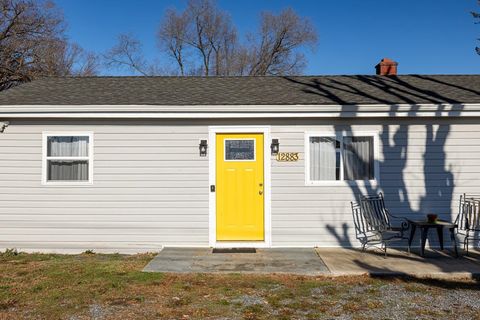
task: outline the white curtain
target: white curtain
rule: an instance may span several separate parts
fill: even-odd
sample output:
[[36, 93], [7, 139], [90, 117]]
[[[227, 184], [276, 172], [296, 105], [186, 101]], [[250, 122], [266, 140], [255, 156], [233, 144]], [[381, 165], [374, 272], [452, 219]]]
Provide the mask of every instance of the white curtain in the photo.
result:
[[88, 181], [88, 161], [81, 161], [59, 160], [48, 160], [48, 181]]
[[88, 156], [88, 151], [89, 137], [85, 136], [53, 136], [48, 138], [48, 156], [57, 157], [80, 156]]
[[373, 137], [344, 137], [344, 180], [370, 180], [374, 179], [374, 168], [373, 145]]
[[[48, 181], [88, 181], [89, 174], [88, 169], [89, 165], [88, 160], [76, 160], [60, 159], [56, 160], [47, 158], [48, 170]], [[88, 155], [89, 137], [85, 136], [50, 136], [47, 141], [47, 157], [87, 157]]]
[[336, 180], [336, 139], [332, 137], [310, 137], [310, 178], [312, 181], [325, 180]]

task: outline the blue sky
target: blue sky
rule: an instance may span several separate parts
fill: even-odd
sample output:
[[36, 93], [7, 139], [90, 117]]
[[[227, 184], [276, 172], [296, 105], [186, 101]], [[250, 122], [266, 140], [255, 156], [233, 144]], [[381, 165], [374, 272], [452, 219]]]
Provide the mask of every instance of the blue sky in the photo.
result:
[[[308, 64], [304, 74], [374, 74], [374, 65], [383, 57], [389, 57], [399, 62], [399, 74], [463, 74], [480, 73], [480, 56], [475, 53], [474, 48], [480, 35], [480, 24], [475, 24], [470, 14], [472, 10], [480, 11], [480, 5], [474, 0], [320, 0], [313, 1], [294, 0], [218, 0], [219, 7], [229, 12], [240, 34], [250, 31], [254, 31], [259, 21], [259, 13], [264, 10], [277, 12], [286, 7], [291, 7], [302, 16], [309, 17], [319, 33], [319, 42], [315, 52], [307, 52]], [[167, 59], [160, 55], [156, 46], [155, 34], [159, 23], [165, 9], [171, 7], [184, 8], [187, 1], [121, 0], [56, 0], [57, 5], [63, 10], [69, 26], [68, 33], [71, 40], [92, 51], [101, 52], [114, 45], [116, 36], [120, 33], [132, 33], [142, 41], [146, 55], [150, 59]], [[107, 74], [112, 72], [102, 71]]]

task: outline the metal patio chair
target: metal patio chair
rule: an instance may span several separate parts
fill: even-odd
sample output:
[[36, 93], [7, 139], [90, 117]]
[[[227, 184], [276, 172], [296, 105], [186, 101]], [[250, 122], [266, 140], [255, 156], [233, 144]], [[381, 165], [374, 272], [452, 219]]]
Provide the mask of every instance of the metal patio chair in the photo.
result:
[[[387, 247], [391, 242], [409, 240], [404, 231], [408, 230], [409, 225], [406, 219], [394, 216], [389, 212], [385, 205], [383, 194], [381, 193], [374, 196], [363, 197], [358, 201], [351, 202], [352, 211], [355, 227], [356, 237], [362, 245], [362, 251], [365, 251], [367, 246], [372, 246], [380, 244], [387, 257]], [[400, 220], [400, 226], [393, 226], [391, 220]], [[410, 247], [407, 251], [410, 252]]]
[[457, 230], [457, 235], [463, 238], [463, 249], [468, 256], [469, 244], [470, 241], [480, 240], [480, 195], [470, 194], [464, 194], [460, 196], [459, 211], [458, 215], [454, 223], [458, 225]]

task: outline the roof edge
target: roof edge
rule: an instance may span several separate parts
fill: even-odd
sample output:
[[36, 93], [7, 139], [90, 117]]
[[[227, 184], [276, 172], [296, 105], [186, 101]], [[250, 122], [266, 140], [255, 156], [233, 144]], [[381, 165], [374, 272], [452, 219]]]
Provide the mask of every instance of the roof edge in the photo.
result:
[[229, 78], [233, 79], [244, 78], [312, 78], [320, 77], [318, 78], [327, 77], [392, 77], [415, 76], [480, 76], [480, 73], [463, 74], [457, 73], [448, 74], [444, 73], [434, 74], [410, 73], [402, 73], [402, 74], [382, 76], [374, 74], [321, 74], [299, 75], [269, 75], [249, 76], [251, 75], [237, 76], [233, 75], [229, 76], [217, 76], [219, 75], [203, 76], [194, 75], [190, 76], [170, 75], [153, 75], [149, 76], [131, 75], [107, 75], [85, 76], [43, 76], [26, 83], [34, 82], [43, 79], [84, 79], [95, 78], [93, 79], [101, 78], [126, 79], [130, 78], [134, 79], [141, 78], [187, 78], [197, 78], [208, 79]]
[[343, 117], [347, 118], [360, 117], [446, 117], [480, 116], [480, 103], [452, 104], [444, 103], [440, 104], [397, 104], [389, 105], [383, 104], [347, 105], [252, 105], [176, 106], [128, 105], [87, 105], [81, 106], [55, 105], [41, 106], [41, 111], [37, 105], [4, 106], [0, 108], [0, 117], [7, 118], [133, 118], [183, 118], [187, 119], [194, 118], [283, 118], [287, 117], [300, 118]]

